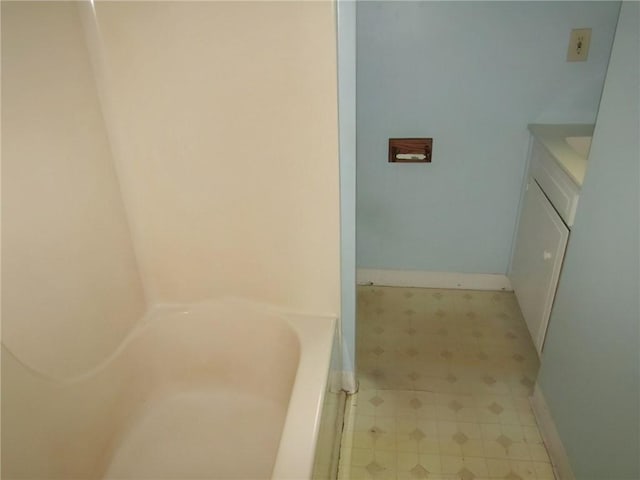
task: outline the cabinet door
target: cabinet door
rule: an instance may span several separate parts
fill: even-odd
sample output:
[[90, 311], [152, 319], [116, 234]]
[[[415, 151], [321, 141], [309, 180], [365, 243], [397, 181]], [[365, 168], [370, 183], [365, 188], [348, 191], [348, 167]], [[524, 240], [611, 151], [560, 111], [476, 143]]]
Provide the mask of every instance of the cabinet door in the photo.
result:
[[568, 229], [534, 180], [529, 179], [519, 222], [511, 271], [511, 281], [519, 304], [537, 350], [541, 353], [561, 268], [569, 233]]

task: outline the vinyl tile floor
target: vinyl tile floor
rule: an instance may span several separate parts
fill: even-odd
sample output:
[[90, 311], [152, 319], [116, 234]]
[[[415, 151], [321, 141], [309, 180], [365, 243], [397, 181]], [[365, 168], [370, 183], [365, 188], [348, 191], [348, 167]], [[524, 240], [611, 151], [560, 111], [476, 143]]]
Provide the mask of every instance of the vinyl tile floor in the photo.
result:
[[520, 479], [554, 480], [554, 474], [528, 400], [532, 392], [539, 365], [538, 358], [513, 292], [499, 292], [358, 286], [357, 357], [360, 384], [358, 393], [352, 396], [348, 403], [340, 460], [339, 479], [435, 479], [448, 480]]

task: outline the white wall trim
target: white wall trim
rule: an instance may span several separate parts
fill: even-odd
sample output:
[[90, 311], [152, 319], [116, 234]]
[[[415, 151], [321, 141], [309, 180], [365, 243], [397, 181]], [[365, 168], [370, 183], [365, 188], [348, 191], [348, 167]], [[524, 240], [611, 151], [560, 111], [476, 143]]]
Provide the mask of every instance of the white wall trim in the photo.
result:
[[513, 290], [509, 281], [505, 274], [484, 274], [470, 273], [436, 272], [413, 270], [362, 269], [357, 269], [356, 281], [358, 285], [375, 285], [405, 287], [439, 288], [485, 290]]
[[575, 480], [569, 459], [554, 422], [540, 386], [536, 383], [533, 394], [530, 398], [530, 403], [542, 437], [550, 457], [555, 475], [558, 480]]

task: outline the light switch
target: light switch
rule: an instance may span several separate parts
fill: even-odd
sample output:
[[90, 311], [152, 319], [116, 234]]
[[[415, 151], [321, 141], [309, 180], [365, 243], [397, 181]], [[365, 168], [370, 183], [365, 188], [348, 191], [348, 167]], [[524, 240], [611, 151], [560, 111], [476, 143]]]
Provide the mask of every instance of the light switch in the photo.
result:
[[579, 29], [573, 29], [571, 33], [567, 56], [567, 62], [581, 61], [585, 61], [587, 60], [590, 43], [591, 32], [591, 28], [583, 28]]

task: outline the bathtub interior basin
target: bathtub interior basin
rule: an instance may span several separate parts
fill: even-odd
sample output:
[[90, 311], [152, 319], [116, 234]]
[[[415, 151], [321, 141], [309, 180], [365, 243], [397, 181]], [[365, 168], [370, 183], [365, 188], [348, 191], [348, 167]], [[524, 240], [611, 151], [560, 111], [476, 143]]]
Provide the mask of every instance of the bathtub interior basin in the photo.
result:
[[277, 425], [283, 421], [283, 411], [277, 403], [266, 401], [255, 395], [249, 395], [230, 389], [178, 391], [150, 404], [123, 439], [110, 463], [109, 468], [103, 480], [140, 479], [192, 479], [205, 478], [215, 472], [216, 477], [227, 479], [268, 478], [276, 455], [282, 428]]
[[565, 138], [566, 143], [575, 151], [582, 156], [586, 158], [588, 156], [591, 145], [592, 137], [590, 136], [571, 136]]

